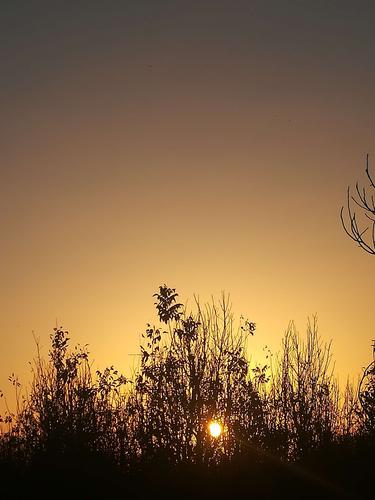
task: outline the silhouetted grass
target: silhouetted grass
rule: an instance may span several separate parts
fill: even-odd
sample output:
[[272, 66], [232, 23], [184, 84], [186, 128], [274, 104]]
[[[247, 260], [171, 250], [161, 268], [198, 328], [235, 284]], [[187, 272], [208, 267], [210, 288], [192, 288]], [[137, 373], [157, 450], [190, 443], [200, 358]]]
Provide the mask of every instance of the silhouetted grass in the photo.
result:
[[[315, 319], [308, 324], [306, 335], [302, 339], [292, 323], [284, 335], [282, 351], [270, 364], [249, 369], [246, 350], [248, 338], [254, 334], [255, 324], [243, 318], [236, 326], [227, 299], [202, 306], [197, 301], [194, 312], [189, 313], [178, 303], [176, 291], [163, 285], [155, 295], [158, 315], [162, 326], [148, 326], [142, 339], [140, 368], [129, 381], [112, 367], [92, 373], [86, 347], [70, 349], [68, 333], [58, 328], [52, 332], [49, 359], [42, 358], [38, 345], [33, 367], [33, 377], [27, 397], [20, 401], [20, 387], [16, 377], [11, 379], [17, 394], [17, 411], [4, 415], [0, 443], [0, 496], [21, 498], [31, 495], [46, 498], [68, 497], [87, 498], [106, 498], [115, 497], [149, 498], [153, 496], [193, 498], [276, 498], [283, 494], [291, 498], [361, 498], [371, 491], [374, 450], [374, 371], [368, 370], [366, 384], [361, 385], [360, 398], [349, 384], [341, 394], [332, 369], [330, 345], [320, 340]], [[221, 421], [223, 434], [217, 440], [209, 435], [207, 425], [212, 418]]]

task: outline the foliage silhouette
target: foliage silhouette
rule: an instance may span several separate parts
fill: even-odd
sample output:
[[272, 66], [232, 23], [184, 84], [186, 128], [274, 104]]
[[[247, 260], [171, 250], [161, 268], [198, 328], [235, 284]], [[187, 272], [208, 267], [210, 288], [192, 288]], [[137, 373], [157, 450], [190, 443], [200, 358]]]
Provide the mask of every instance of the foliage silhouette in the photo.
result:
[[[250, 368], [247, 343], [255, 332], [255, 323], [242, 317], [236, 324], [227, 295], [202, 306], [197, 298], [191, 312], [179, 302], [175, 289], [162, 285], [154, 296], [156, 309], [161, 326], [147, 324], [140, 350], [140, 366], [130, 381], [112, 366], [93, 374], [87, 346], [70, 349], [68, 333], [61, 328], [53, 329], [48, 360], [41, 356], [38, 342], [29, 391], [20, 401], [21, 386], [16, 376], [10, 376], [18, 401], [14, 414], [8, 409], [1, 420], [0, 451], [0, 472], [3, 497], [14, 496], [24, 483], [27, 492], [35, 491], [41, 498], [45, 487], [46, 497], [70, 496], [107, 499], [111, 494], [147, 498], [151, 495], [211, 498], [229, 498], [251, 493], [254, 498], [276, 498], [283, 492], [291, 498], [360, 498], [370, 487], [372, 470], [370, 465], [374, 450], [373, 385], [364, 383], [357, 389], [348, 384], [342, 395], [333, 374], [330, 343], [324, 343], [318, 333], [316, 317], [308, 323], [305, 339], [301, 337], [292, 322], [285, 333], [280, 355], [272, 356], [270, 363]], [[213, 419], [220, 421], [225, 431], [215, 440], [208, 434], [208, 422]]]
[[359, 385], [359, 400], [364, 412], [364, 427], [371, 432], [375, 429], [375, 339], [372, 346], [373, 352], [373, 360], [365, 369]]
[[337, 384], [333, 378], [333, 374], [330, 365], [331, 359], [330, 344], [323, 344], [318, 334], [317, 321], [314, 317], [312, 322], [308, 322], [305, 340], [301, 339], [293, 323], [290, 324], [284, 336], [281, 356], [272, 377], [272, 382], [267, 402], [272, 410], [268, 412], [271, 417], [268, 426], [271, 432], [271, 443], [280, 443], [279, 452], [288, 457], [297, 458], [303, 457], [307, 452], [333, 441], [338, 424], [337, 417], [339, 410], [339, 397]]

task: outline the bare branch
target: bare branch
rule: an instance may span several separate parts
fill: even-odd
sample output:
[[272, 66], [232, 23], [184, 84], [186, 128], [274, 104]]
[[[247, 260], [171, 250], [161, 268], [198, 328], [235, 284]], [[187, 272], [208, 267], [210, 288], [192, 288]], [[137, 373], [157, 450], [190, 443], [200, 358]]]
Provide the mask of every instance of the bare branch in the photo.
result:
[[[347, 190], [347, 197], [346, 218], [344, 215], [344, 206], [341, 207], [340, 216], [341, 222], [346, 234], [364, 250], [371, 255], [375, 255], [375, 219], [372, 217], [375, 216], [375, 211], [374, 194], [369, 195], [368, 190], [364, 186], [362, 189], [357, 181], [355, 187], [355, 195], [351, 196], [350, 187]], [[366, 160], [366, 174], [370, 185], [370, 189], [375, 189], [375, 185], [369, 170], [369, 156], [367, 153]], [[352, 202], [360, 208], [360, 212], [361, 222], [366, 226], [361, 228], [357, 221], [357, 215], [352, 206]], [[371, 221], [370, 225], [366, 225], [366, 219]]]

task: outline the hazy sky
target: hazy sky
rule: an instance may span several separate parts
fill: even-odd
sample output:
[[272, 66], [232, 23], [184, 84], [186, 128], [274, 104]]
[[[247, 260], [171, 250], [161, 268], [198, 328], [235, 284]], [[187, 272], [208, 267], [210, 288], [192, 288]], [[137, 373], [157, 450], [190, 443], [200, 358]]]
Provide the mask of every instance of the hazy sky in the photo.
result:
[[371, 1], [148, 1], [43, 1], [1, 1], [0, 12], [0, 97], [1, 115], [0, 218], [1, 242], [0, 388], [8, 389], [7, 376], [13, 371], [25, 379], [34, 353], [33, 330], [48, 353], [48, 336], [56, 321], [71, 333], [74, 342], [89, 343], [96, 368], [113, 364], [126, 373], [146, 322], [154, 320], [152, 295], [163, 282], [178, 289], [183, 300], [198, 294], [203, 301], [224, 291], [230, 293], [236, 315], [244, 314], [257, 323], [257, 333], [248, 349], [259, 351], [266, 344], [276, 351], [289, 321], [294, 319], [303, 333], [308, 317], [317, 313], [322, 338], [333, 341], [333, 353], [342, 383], [348, 375], [356, 377], [371, 358], [371, 339], [375, 338], [373, 287], [375, 258], [356, 247], [342, 231], [339, 215], [349, 183], [364, 182], [366, 153], [375, 174], [375, 3]]

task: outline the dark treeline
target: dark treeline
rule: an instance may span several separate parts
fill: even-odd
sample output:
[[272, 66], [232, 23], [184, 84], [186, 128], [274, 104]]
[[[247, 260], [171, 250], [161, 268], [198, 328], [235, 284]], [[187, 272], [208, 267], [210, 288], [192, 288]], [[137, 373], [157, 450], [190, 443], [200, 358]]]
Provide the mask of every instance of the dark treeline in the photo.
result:
[[[52, 334], [49, 357], [44, 359], [38, 350], [33, 365], [33, 378], [26, 395], [22, 395], [18, 380], [12, 377], [16, 395], [16, 411], [9, 410], [1, 417], [0, 456], [0, 497], [5, 498], [43, 497], [117, 498], [149, 498], [153, 496], [193, 498], [275, 498], [285, 494], [291, 498], [366, 498], [373, 491], [375, 426], [375, 370], [371, 364], [357, 387], [339, 388], [333, 373], [330, 345], [320, 339], [315, 318], [307, 324], [306, 336], [301, 337], [292, 323], [283, 337], [282, 350], [277, 356], [267, 355], [264, 365], [249, 367], [247, 348], [248, 338], [254, 334], [255, 324], [243, 318], [236, 325], [225, 295], [219, 302], [202, 305], [197, 300], [193, 313], [178, 303], [178, 293], [164, 285], [160, 287], [155, 303], [161, 327], [147, 325], [141, 348], [139, 366], [130, 380], [111, 367], [93, 373], [87, 349], [78, 347], [71, 349], [67, 332], [56, 328]], [[207, 431], [211, 419], [221, 423], [223, 432], [216, 439]]]

